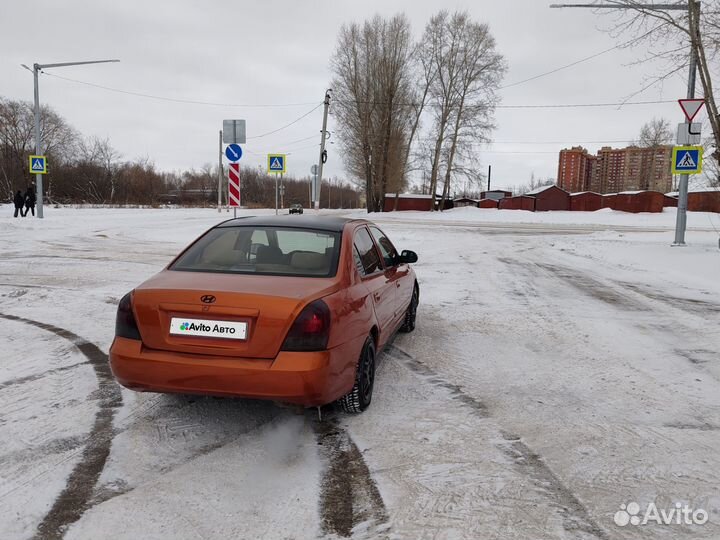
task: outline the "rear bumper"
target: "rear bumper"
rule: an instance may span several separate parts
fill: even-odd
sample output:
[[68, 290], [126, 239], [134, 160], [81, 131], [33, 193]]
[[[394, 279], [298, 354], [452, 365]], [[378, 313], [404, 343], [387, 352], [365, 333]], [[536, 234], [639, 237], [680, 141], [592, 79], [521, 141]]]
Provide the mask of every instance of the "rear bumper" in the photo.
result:
[[188, 354], [148, 349], [140, 341], [117, 337], [111, 346], [109, 358], [112, 372], [119, 383], [132, 390], [168, 393], [202, 394], [275, 400], [309, 406], [319, 406], [333, 401], [350, 391], [354, 382], [356, 364], [362, 342], [355, 350], [354, 341], [327, 351], [311, 352], [280, 352], [275, 359], [238, 358]]

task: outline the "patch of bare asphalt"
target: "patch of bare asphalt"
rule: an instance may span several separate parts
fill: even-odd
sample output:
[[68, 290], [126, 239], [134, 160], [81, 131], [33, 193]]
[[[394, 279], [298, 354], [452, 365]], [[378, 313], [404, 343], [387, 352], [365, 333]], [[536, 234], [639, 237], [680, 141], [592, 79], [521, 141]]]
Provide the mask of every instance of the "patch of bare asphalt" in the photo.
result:
[[320, 507], [321, 529], [324, 534], [346, 537], [352, 536], [354, 527], [361, 523], [368, 524], [376, 533], [387, 529], [388, 517], [383, 500], [360, 451], [348, 433], [334, 418], [330, 417], [320, 422], [314, 422], [314, 426], [321, 455], [325, 463], [321, 484]]
[[521, 268], [535, 275], [538, 268], [543, 269], [581, 292], [605, 303], [628, 310], [637, 311], [648, 311], [647, 307], [614, 290], [607, 285], [587, 275], [570, 268], [544, 263], [527, 262], [501, 256], [498, 260], [506, 265]]
[[[517, 435], [501, 431], [504, 441], [498, 445], [499, 449], [510, 458], [518, 469], [532, 480], [535, 486], [545, 494], [562, 517], [564, 529], [571, 533], [583, 533], [605, 540], [609, 538], [606, 533], [591, 517], [587, 509], [571, 491], [562, 482], [541, 458]], [[469, 408], [475, 414], [482, 418], [490, 417], [490, 412], [486, 405], [474, 397], [464, 392], [461, 387], [448, 382], [427, 366], [396, 346], [391, 344], [385, 348], [385, 353], [434, 385], [450, 391], [452, 399]]]
[[594, 279], [587, 275], [570, 268], [544, 263], [537, 263], [538, 266], [560, 278], [566, 283], [573, 286], [578, 290], [605, 303], [620, 307], [627, 310], [640, 311], [648, 311], [647, 307], [616, 291], [611, 288], [606, 284]]
[[60, 540], [69, 525], [77, 521], [89, 507], [94, 488], [107, 460], [113, 435], [113, 420], [116, 410], [122, 405], [122, 397], [120, 389], [113, 379], [106, 354], [95, 345], [67, 330], [55, 326], [21, 317], [0, 313], [0, 318], [28, 324], [53, 333], [73, 343], [87, 359], [93, 368], [99, 384], [99, 407], [80, 460], [69, 476], [65, 487], [39, 525], [34, 538], [38, 540]]
[[620, 285], [652, 300], [658, 301], [679, 309], [695, 314], [704, 315], [720, 314], [720, 304], [710, 302], [706, 301], [672, 296], [635, 283], [619, 282]]

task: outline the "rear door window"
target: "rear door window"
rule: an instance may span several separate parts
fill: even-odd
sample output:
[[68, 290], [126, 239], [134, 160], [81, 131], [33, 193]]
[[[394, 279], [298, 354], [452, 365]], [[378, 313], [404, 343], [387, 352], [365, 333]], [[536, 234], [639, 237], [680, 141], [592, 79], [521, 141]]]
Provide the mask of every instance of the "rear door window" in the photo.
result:
[[379, 255], [370, 235], [365, 227], [362, 227], [357, 230], [355, 235], [354, 244], [365, 274], [366, 275], [372, 274], [382, 269]]

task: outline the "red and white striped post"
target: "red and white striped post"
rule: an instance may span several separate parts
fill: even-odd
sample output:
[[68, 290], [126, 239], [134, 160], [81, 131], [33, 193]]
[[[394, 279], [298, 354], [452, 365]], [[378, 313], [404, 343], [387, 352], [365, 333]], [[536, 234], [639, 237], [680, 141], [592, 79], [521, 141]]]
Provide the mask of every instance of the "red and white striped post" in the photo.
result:
[[235, 218], [237, 208], [241, 206], [240, 184], [239, 167], [239, 163], [230, 163], [228, 171], [228, 206], [233, 207]]

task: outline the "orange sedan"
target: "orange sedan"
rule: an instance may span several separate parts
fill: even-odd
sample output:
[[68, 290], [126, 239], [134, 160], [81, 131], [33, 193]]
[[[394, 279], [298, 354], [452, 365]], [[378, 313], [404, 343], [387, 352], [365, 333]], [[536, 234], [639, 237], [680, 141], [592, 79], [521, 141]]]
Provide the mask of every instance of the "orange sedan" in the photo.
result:
[[397, 331], [413, 331], [419, 298], [419, 286], [410, 264], [418, 260], [414, 251], [398, 252], [382, 230], [367, 220], [311, 216], [275, 216], [232, 219], [213, 227], [183, 251], [168, 267], [126, 295], [118, 306], [115, 338], [110, 350], [110, 364], [115, 377], [125, 387], [140, 391], [237, 396], [317, 406], [338, 400], [347, 412], [361, 412], [371, 404], [377, 353]]

